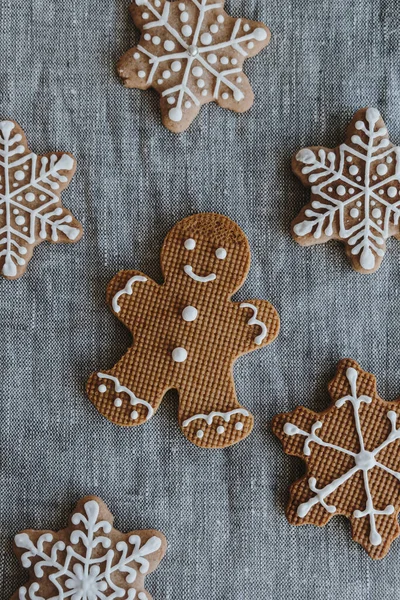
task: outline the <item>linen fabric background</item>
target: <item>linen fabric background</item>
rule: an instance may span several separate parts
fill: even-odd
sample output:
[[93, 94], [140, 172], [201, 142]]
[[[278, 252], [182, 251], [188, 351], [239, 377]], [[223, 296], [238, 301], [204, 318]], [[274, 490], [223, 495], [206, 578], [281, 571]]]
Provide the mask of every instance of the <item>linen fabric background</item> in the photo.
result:
[[[255, 105], [241, 116], [208, 104], [186, 133], [174, 136], [161, 125], [157, 94], [124, 89], [115, 73], [116, 60], [139, 39], [128, 13], [129, 0], [2, 0], [0, 4], [0, 117], [19, 121], [35, 153], [68, 150], [76, 156], [79, 168], [62, 201], [83, 223], [85, 235], [77, 245], [42, 245], [36, 249], [26, 274], [18, 281], [0, 281], [0, 463], [0, 597], [5, 600], [27, 577], [11, 551], [12, 537], [23, 528], [63, 528], [76, 501], [85, 494], [99, 494], [109, 506], [120, 529], [159, 527], [167, 536], [170, 549], [157, 571], [147, 578], [147, 587], [156, 600], [232, 600], [289, 599], [393, 600], [400, 586], [400, 539], [395, 542], [387, 558], [375, 564], [351, 538], [349, 522], [337, 516], [323, 529], [289, 526], [283, 514], [290, 484], [304, 472], [300, 461], [286, 456], [268, 426], [273, 415], [302, 404], [319, 411], [328, 405], [326, 386], [340, 357], [352, 357], [377, 376], [380, 395], [389, 400], [400, 394], [400, 244], [392, 238], [382, 267], [372, 276], [359, 275], [350, 268], [342, 246], [336, 243], [306, 249], [292, 242], [288, 225], [310, 196], [291, 173], [290, 158], [299, 147], [322, 144], [333, 147], [343, 141], [346, 126], [357, 109], [370, 104], [382, 110], [393, 142], [400, 144], [400, 0], [226, 0], [228, 13], [266, 22], [273, 34], [271, 45], [244, 66], [255, 90]], [[197, 211], [219, 211], [236, 220], [248, 236], [252, 251], [252, 269], [236, 300], [257, 296], [272, 301], [282, 318], [281, 334], [274, 344], [239, 360], [234, 371], [239, 400], [255, 415], [255, 430], [245, 441], [226, 451], [201, 451], [186, 440], [177, 426], [177, 395], [169, 393], [156, 416], [139, 428], [121, 429], [104, 419], [85, 397], [84, 386], [91, 371], [112, 367], [130, 343], [129, 333], [104, 304], [107, 283], [118, 270], [134, 268], [160, 280], [159, 252], [165, 235], [178, 220]]]

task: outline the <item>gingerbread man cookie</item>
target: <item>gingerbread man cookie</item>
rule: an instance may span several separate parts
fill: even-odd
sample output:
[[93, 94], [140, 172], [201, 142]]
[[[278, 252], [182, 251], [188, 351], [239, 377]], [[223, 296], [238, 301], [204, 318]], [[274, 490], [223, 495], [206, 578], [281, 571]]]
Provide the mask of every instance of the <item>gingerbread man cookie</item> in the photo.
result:
[[112, 527], [113, 517], [101, 499], [88, 496], [79, 501], [67, 528], [56, 532], [27, 530], [15, 536], [14, 544], [15, 552], [24, 567], [29, 569], [30, 580], [14, 594], [11, 600], [103, 600], [120, 598], [124, 600], [151, 600], [151, 596], [144, 588], [144, 577], [156, 568], [166, 552], [166, 540], [161, 532], [152, 530], [133, 531], [125, 535]]
[[323, 243], [331, 239], [337, 239], [345, 244], [346, 253], [354, 269], [362, 273], [372, 273], [378, 269], [385, 253], [387, 239], [391, 236], [400, 239], [399, 219], [400, 215], [400, 148], [390, 142], [386, 126], [378, 110], [370, 108], [357, 111], [349, 128], [346, 142], [332, 150], [321, 146], [301, 149], [293, 159], [293, 169], [304, 185], [311, 188], [311, 202], [303, 208], [292, 224], [292, 235], [300, 245], [311, 245]]
[[94, 373], [89, 380], [87, 390], [90, 399], [101, 413], [114, 423], [125, 426], [140, 425], [153, 416], [167, 390], [176, 389], [179, 394], [179, 422], [185, 436], [196, 445], [206, 448], [222, 448], [239, 442], [249, 434], [253, 425], [253, 416], [238, 403], [232, 372], [234, 362], [239, 356], [267, 345], [275, 339], [279, 330], [279, 317], [272, 305], [265, 301], [232, 302], [231, 297], [245, 281], [250, 265], [250, 251], [247, 238], [237, 224], [224, 216], [216, 214], [199, 214], [187, 218], [177, 224], [167, 236], [162, 249], [161, 262], [165, 280], [164, 285], [159, 285], [142, 273], [135, 271], [121, 271], [112, 279], [107, 292], [107, 299], [114, 313], [132, 332], [134, 343], [125, 355], [111, 370]]
[[188, 0], [171, 2], [167, 0], [136, 0], [131, 7], [132, 18], [142, 33], [138, 46], [129, 50], [118, 62], [118, 72], [126, 87], [144, 90], [153, 87], [161, 97], [161, 111], [164, 125], [173, 132], [182, 132], [191, 124], [203, 104], [215, 101], [222, 107], [242, 113], [251, 107], [254, 97], [249, 81], [242, 70], [244, 59], [257, 55], [270, 41], [270, 30], [262, 23], [230, 17], [224, 10], [224, 0]]
[[29, 150], [26, 138], [22, 129], [14, 121], [0, 121], [0, 231], [0, 266], [2, 276], [8, 279], [18, 279], [25, 271], [35, 246], [45, 240], [55, 243], [70, 243], [78, 241], [82, 235], [82, 228], [79, 222], [61, 205], [60, 194], [67, 187], [73, 176], [76, 168], [76, 161], [71, 154], [57, 152], [42, 156], [38, 156]]
[[286, 515], [292, 525], [312, 524], [323, 527], [335, 514], [347, 516], [351, 523], [353, 539], [363, 546], [373, 559], [382, 559], [388, 552], [392, 542], [400, 533], [398, 518], [400, 507], [400, 428], [398, 422], [400, 415], [400, 401], [386, 402], [377, 395], [375, 376], [362, 370], [354, 360], [346, 359], [339, 362], [336, 375], [327, 387], [333, 403], [323, 413], [316, 413], [304, 407], [298, 407], [293, 412], [276, 416], [273, 422], [274, 433], [280, 438], [286, 453], [303, 458], [307, 466], [307, 474], [292, 485]]

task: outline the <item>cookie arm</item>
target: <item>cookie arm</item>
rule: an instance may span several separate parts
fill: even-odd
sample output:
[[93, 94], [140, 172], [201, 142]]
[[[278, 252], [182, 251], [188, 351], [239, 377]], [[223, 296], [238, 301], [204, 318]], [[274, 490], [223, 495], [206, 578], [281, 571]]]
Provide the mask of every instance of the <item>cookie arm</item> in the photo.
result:
[[279, 332], [280, 324], [279, 316], [275, 308], [269, 302], [262, 300], [249, 300], [232, 304], [235, 312], [235, 318], [237, 322], [237, 333], [236, 338], [238, 356], [252, 351], [270, 344], [277, 336]]
[[149, 304], [153, 302], [155, 289], [159, 287], [154, 281], [139, 271], [130, 270], [128, 271], [121, 271], [117, 273], [108, 285], [106, 299], [114, 314], [129, 327], [129, 323], [135, 316], [148, 309]]

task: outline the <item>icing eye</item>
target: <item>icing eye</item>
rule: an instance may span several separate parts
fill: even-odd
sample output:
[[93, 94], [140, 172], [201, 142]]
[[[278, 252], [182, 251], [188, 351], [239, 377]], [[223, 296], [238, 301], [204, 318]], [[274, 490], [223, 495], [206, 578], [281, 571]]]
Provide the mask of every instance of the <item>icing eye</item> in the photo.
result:
[[195, 249], [196, 245], [196, 243], [194, 239], [190, 238], [184, 242], [184, 246], [186, 250], [190, 250], [190, 251]]
[[218, 248], [215, 253], [216, 258], [220, 260], [224, 260], [225, 259], [227, 255], [227, 251], [223, 248]]

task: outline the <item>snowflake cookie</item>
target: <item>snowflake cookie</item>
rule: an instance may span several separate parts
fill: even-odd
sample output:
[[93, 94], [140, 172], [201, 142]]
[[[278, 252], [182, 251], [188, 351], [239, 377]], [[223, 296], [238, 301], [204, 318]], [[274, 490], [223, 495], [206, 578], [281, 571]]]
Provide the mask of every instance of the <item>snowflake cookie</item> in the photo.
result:
[[388, 132], [380, 113], [375, 108], [367, 108], [356, 112], [348, 131], [346, 142], [333, 150], [319, 147], [301, 149], [293, 159], [293, 170], [305, 186], [311, 187], [311, 201], [292, 223], [292, 235], [300, 245], [312, 245], [334, 239], [342, 241], [354, 269], [362, 273], [372, 273], [378, 269], [385, 253], [387, 239], [391, 236], [400, 239], [399, 217], [400, 213], [400, 149], [389, 141]]
[[67, 528], [57, 532], [28, 530], [15, 536], [14, 549], [23, 566], [29, 570], [30, 578], [27, 584], [19, 589], [10, 600], [106, 600], [113, 600], [119, 598], [127, 600], [151, 600], [151, 596], [144, 588], [144, 577], [157, 567], [166, 550], [166, 539], [159, 531], [149, 530], [133, 531], [125, 535], [112, 527], [113, 517], [103, 502], [98, 497], [85, 497], [78, 503]]
[[224, 0], [187, 0], [183, 1], [155, 0], [136, 0], [131, 7], [132, 18], [142, 33], [138, 46], [128, 51], [118, 62], [118, 72], [126, 87], [145, 90], [152, 86], [161, 96], [161, 110], [164, 125], [173, 132], [182, 132], [191, 124], [203, 104], [215, 101], [222, 107], [242, 113], [251, 107], [254, 98], [250, 83], [242, 70], [244, 59], [257, 55], [270, 41], [270, 30], [262, 23], [230, 17], [224, 10]]
[[353, 539], [363, 546], [373, 559], [381, 559], [388, 553], [391, 543], [399, 534], [398, 514], [400, 509], [400, 428], [397, 420], [400, 415], [400, 401], [386, 402], [379, 397], [376, 390], [376, 380], [373, 375], [362, 370], [354, 360], [344, 359], [339, 362], [336, 375], [327, 388], [333, 402], [323, 413], [316, 413], [304, 407], [298, 407], [291, 413], [277, 415], [273, 422], [274, 433], [280, 438], [286, 453], [303, 458], [307, 466], [307, 474], [291, 486], [290, 499], [286, 512], [289, 522], [294, 525], [311, 524], [323, 527], [335, 514], [344, 515], [351, 521]]
[[107, 300], [114, 313], [132, 332], [134, 344], [112, 370], [94, 373], [89, 380], [87, 387], [88, 396], [100, 412], [115, 424], [126, 426], [140, 425], [152, 417], [168, 390], [177, 389], [179, 396], [178, 420], [184, 434], [192, 443], [205, 448], [222, 448], [239, 442], [249, 434], [253, 425], [253, 417], [237, 400], [233, 375], [233, 364], [239, 356], [265, 346], [274, 340], [279, 330], [279, 317], [273, 306], [266, 301], [253, 299], [245, 302], [232, 302], [231, 297], [245, 281], [250, 265], [250, 251], [247, 238], [237, 224], [226, 217], [216, 214], [199, 214], [187, 218], [177, 224], [166, 237], [161, 254], [161, 263], [166, 282], [161, 286], [139, 271], [120, 271], [110, 283], [107, 292]]
[[55, 153], [39, 156], [30, 151], [23, 131], [14, 121], [0, 121], [0, 235], [0, 262], [1, 274], [8, 279], [16, 279], [24, 273], [35, 246], [45, 240], [52, 242], [77, 242], [82, 234], [82, 228], [79, 222], [61, 205], [60, 194], [69, 184], [75, 171], [76, 163], [74, 157], [67, 153]]

